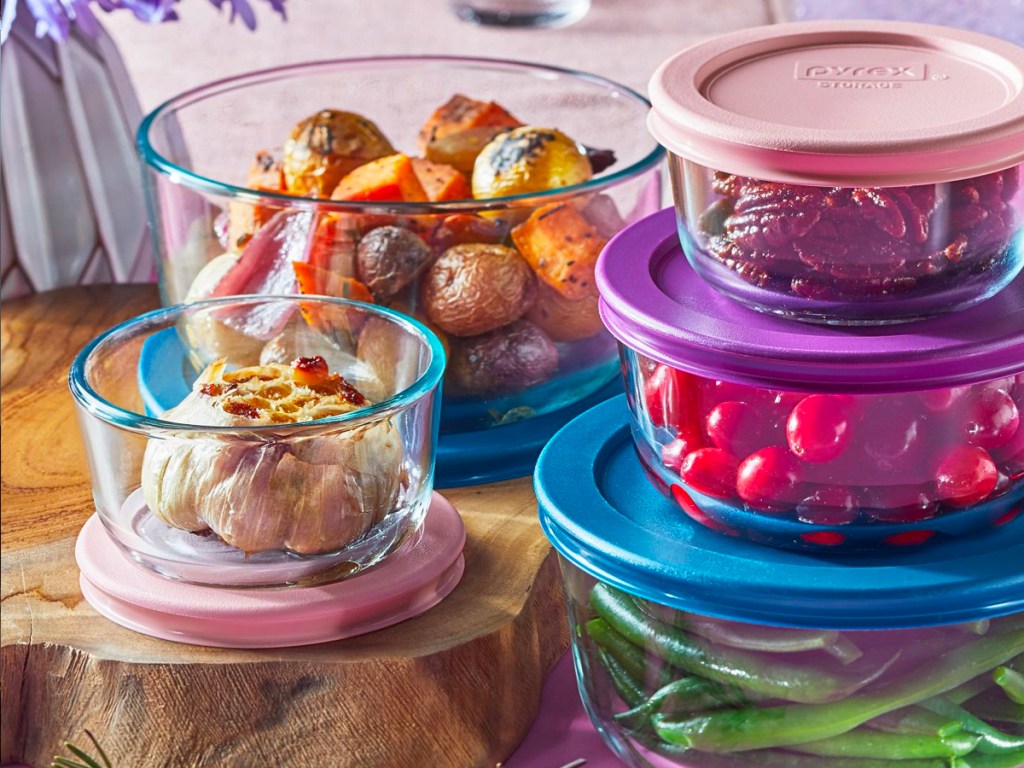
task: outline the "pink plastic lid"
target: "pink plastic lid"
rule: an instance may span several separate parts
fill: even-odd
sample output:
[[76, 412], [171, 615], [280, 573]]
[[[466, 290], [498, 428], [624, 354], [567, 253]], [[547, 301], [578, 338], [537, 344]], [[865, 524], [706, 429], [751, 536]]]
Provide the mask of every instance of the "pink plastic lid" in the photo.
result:
[[713, 169], [770, 180], [810, 185], [893, 186], [952, 181], [1001, 170], [1024, 161], [1024, 48], [990, 36], [933, 25], [858, 20], [795, 23], [752, 28], [718, 37], [683, 50], [661, 65], [648, 84], [653, 107], [647, 123], [652, 134], [669, 151]]
[[264, 648], [294, 646], [332, 641], [375, 631], [421, 614], [444, 599], [457, 586], [464, 569], [465, 530], [460, 515], [447, 500], [435, 492], [425, 518], [421, 537], [413, 544], [406, 544], [378, 565], [344, 581], [319, 586], [278, 589], [235, 589], [206, 587], [170, 580], [135, 563], [114, 543], [95, 514], [86, 522], [75, 545], [83, 596], [96, 611], [112, 621], [140, 633], [177, 642], [229, 648]]

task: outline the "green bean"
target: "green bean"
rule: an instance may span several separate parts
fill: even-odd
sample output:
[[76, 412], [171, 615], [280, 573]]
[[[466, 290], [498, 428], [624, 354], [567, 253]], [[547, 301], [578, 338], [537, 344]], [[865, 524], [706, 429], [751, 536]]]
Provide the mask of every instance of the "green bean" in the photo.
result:
[[732, 706], [742, 706], [751, 702], [741, 689], [696, 677], [682, 677], [664, 686], [639, 705], [626, 712], [616, 715], [616, 719], [633, 722], [643, 721], [658, 713], [677, 716]]
[[996, 668], [993, 674], [993, 681], [1004, 691], [1009, 699], [1018, 704], [1024, 704], [1024, 674], [1006, 666]]
[[1024, 705], [1018, 704], [1007, 698], [1000, 689], [996, 694], [997, 689], [993, 689], [965, 703], [964, 706], [974, 715], [988, 721], [997, 721], [1015, 726], [1019, 729], [1024, 728]]
[[702, 616], [673, 611], [671, 616], [665, 616], [662, 607], [640, 600], [634, 600], [641, 610], [654, 619], [702, 637], [717, 644], [739, 649], [771, 653], [790, 653], [819, 650], [829, 653], [846, 665], [863, 656], [862, 650], [835, 630], [796, 629], [760, 626], [707, 618]]
[[961, 731], [963, 727], [958, 721], [943, 717], [915, 705], [911, 707], [890, 712], [868, 721], [867, 726], [890, 733], [930, 735], [942, 738], [950, 736]]
[[913, 674], [898, 678], [870, 692], [863, 692], [844, 700], [814, 705], [802, 704], [713, 712], [681, 721], [673, 721], [659, 717], [654, 718], [655, 730], [667, 741], [705, 751], [718, 752], [740, 751], [790, 745], [828, 738], [847, 732], [873, 718], [940, 694], [972, 679], [984, 671], [993, 669], [1024, 650], [1024, 632], [1010, 631], [979, 638], [947, 653]]
[[969, 764], [966, 768], [1021, 768], [1024, 764], [1024, 750], [1020, 750], [1012, 753], [1007, 753], [999, 755], [970, 755]]
[[641, 680], [646, 677], [647, 665], [645, 653], [613, 629], [602, 619], [593, 619], [586, 623], [586, 632], [596, 643], [610, 655], [636, 679]]
[[807, 742], [791, 746], [791, 750], [826, 757], [851, 757], [885, 759], [914, 759], [964, 756], [972, 752], [981, 740], [979, 736], [970, 734], [956, 734], [945, 739], [934, 736], [884, 733], [859, 728], [822, 740]]
[[[864, 758], [824, 757], [777, 750], [759, 750], [733, 754], [721, 754], [701, 753], [697, 757], [692, 750], [651, 740], [640, 741], [650, 750], [675, 760], [691, 758], [693, 765], [702, 768], [974, 768], [973, 761], [970, 765], [959, 758], [931, 758], [899, 760]], [[986, 768], [1006, 768], [1003, 766], [986, 766]]]
[[630, 707], [635, 707], [646, 699], [642, 687], [618, 661], [610, 653], [598, 648], [598, 656], [620, 698]]
[[978, 695], [993, 686], [993, 682], [990, 674], [987, 670], [985, 673], [943, 694], [945, 698], [957, 704], [962, 704]]
[[942, 716], [956, 719], [962, 726], [964, 732], [980, 735], [981, 743], [978, 748], [982, 753], [997, 754], [1024, 749], [1024, 737], [1015, 737], [998, 730], [958, 705], [941, 696], [937, 696], [921, 702], [919, 706], [923, 707]]
[[840, 675], [802, 665], [787, 664], [735, 649], [719, 648], [699, 640], [684, 632], [659, 623], [642, 612], [628, 596], [603, 584], [597, 584], [591, 592], [590, 601], [593, 609], [624, 637], [635, 645], [646, 648], [671, 664], [693, 674], [721, 682], [740, 686], [757, 694], [805, 703], [815, 703], [841, 698], [863, 687], [885, 672], [889, 665], [883, 665], [865, 676]]

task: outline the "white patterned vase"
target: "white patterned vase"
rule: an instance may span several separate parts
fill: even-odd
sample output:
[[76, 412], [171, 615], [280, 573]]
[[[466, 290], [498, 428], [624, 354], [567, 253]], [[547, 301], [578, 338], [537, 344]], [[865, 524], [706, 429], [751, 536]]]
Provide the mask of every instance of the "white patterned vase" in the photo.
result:
[[0, 300], [58, 287], [89, 283], [146, 281], [154, 278], [152, 251], [148, 235], [138, 159], [134, 147], [134, 133], [141, 119], [141, 109], [115, 44], [103, 30], [93, 39], [74, 29], [64, 44], [34, 36], [34, 21], [23, 7], [0, 51]]

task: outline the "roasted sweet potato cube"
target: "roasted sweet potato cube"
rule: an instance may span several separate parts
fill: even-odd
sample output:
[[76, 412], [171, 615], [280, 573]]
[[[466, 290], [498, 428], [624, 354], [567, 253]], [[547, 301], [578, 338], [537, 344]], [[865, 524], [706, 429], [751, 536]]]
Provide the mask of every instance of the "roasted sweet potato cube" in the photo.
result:
[[542, 280], [567, 299], [578, 300], [595, 293], [594, 272], [597, 259], [606, 242], [595, 227], [587, 221], [571, 203], [554, 203], [537, 209], [526, 221], [512, 230], [512, 238], [518, 250]]
[[403, 154], [395, 154], [369, 162], [353, 170], [340, 181], [330, 197], [335, 200], [362, 201], [387, 201], [426, 202], [428, 198], [414, 170], [411, 159]]
[[355, 300], [374, 304], [374, 297], [366, 285], [354, 278], [304, 262], [293, 262], [292, 266], [297, 280], [300, 293], [310, 295], [322, 295]]
[[[240, 250], [263, 224], [277, 212], [276, 208], [240, 201], [230, 201], [227, 206], [228, 216], [228, 247], [232, 250]], [[251, 189], [263, 192], [284, 192], [286, 188], [281, 160], [266, 151], [259, 151], [249, 169], [246, 180], [246, 186]]]
[[455, 168], [449, 165], [432, 162], [426, 159], [414, 158], [412, 161], [413, 169], [429, 200], [435, 202], [472, 199], [472, 193], [467, 177]]
[[270, 151], [258, 151], [254, 163], [250, 166], [247, 176], [246, 185], [250, 188], [265, 191], [282, 192], [286, 190], [286, 183], [283, 170], [283, 163], [281, 159], [275, 157]]
[[524, 124], [496, 103], [476, 100], [461, 94], [455, 94], [429, 117], [419, 133], [418, 141], [420, 150], [425, 151], [428, 144], [445, 136], [472, 128], [491, 126], [517, 127]]

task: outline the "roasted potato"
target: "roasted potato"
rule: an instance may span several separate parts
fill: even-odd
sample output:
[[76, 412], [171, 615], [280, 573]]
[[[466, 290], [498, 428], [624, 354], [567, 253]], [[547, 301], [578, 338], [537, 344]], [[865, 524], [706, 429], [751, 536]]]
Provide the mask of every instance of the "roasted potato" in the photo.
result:
[[483, 335], [453, 340], [446, 380], [455, 394], [487, 397], [513, 393], [545, 381], [554, 374], [558, 366], [558, 352], [551, 339], [532, 323], [521, 320]]
[[382, 226], [371, 231], [359, 240], [356, 256], [357, 275], [379, 301], [388, 301], [417, 277], [428, 265], [433, 253], [424, 241], [410, 230], [394, 226]]
[[577, 300], [568, 299], [542, 281], [538, 281], [537, 300], [527, 314], [526, 319], [534, 323], [552, 339], [557, 342], [572, 342], [591, 337], [604, 329], [598, 310], [599, 299], [597, 293], [589, 294]]
[[445, 332], [455, 336], [476, 336], [498, 328], [522, 317], [533, 304], [536, 294], [536, 280], [529, 266], [514, 249], [500, 245], [467, 244], [451, 247], [429, 267], [421, 281], [421, 302], [428, 318]]
[[474, 198], [487, 199], [556, 189], [584, 182], [592, 177], [592, 168], [585, 152], [576, 142], [558, 130], [531, 126], [524, 126], [498, 135], [481, 151], [474, 164], [472, 187]]
[[372, 160], [392, 154], [396, 151], [380, 130], [373, 122], [358, 114], [336, 110], [323, 110], [297, 123], [284, 147], [283, 171], [288, 190], [292, 194], [327, 198], [341, 179], [356, 168]]

